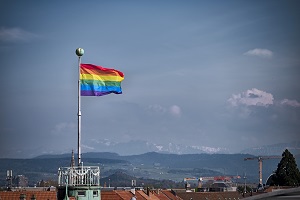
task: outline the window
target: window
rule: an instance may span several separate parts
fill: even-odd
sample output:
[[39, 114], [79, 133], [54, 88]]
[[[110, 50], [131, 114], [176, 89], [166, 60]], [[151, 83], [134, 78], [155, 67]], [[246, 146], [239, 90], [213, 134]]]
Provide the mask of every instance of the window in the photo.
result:
[[78, 191], [78, 196], [86, 196], [86, 192], [84, 191]]
[[98, 196], [98, 192], [99, 191], [95, 190], [93, 192], [93, 197], [97, 197]]

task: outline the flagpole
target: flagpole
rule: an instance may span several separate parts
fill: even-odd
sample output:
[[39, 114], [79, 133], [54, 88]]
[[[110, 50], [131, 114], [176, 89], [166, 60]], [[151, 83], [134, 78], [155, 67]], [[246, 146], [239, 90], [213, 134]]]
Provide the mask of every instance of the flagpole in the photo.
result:
[[77, 113], [78, 117], [78, 166], [80, 166], [81, 162], [81, 96], [80, 79], [80, 73], [81, 57], [84, 53], [84, 50], [81, 48], [77, 48], [76, 50], [76, 54], [78, 57], [78, 115]]

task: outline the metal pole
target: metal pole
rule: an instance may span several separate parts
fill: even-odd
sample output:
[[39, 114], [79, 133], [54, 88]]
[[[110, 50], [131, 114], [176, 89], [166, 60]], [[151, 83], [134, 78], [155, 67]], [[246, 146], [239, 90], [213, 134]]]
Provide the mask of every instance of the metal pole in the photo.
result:
[[244, 177], [244, 181], [245, 179], [244, 186], [244, 195], [247, 191], [246, 184], [246, 178], [247, 180], [246, 174], [245, 172]]
[[76, 51], [76, 53], [78, 57], [78, 115], [77, 113], [78, 117], [78, 166], [80, 166], [81, 162], [81, 96], [80, 79], [80, 73], [81, 57], [84, 53], [84, 50], [81, 48], [77, 48]]
[[81, 96], [80, 92], [81, 94], [80, 81], [80, 70], [81, 58], [79, 55], [78, 64], [79, 71], [78, 82], [78, 166], [80, 165], [81, 161]]
[[259, 158], [259, 183], [261, 187], [263, 187], [262, 176], [262, 161], [263, 163], [262, 158]]

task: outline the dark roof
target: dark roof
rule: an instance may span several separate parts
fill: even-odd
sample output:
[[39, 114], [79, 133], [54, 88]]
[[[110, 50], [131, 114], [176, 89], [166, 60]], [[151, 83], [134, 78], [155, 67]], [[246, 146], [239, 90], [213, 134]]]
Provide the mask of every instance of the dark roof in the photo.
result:
[[214, 188], [224, 188], [231, 187], [229, 185], [223, 182], [216, 182], [214, 183], [209, 187]]
[[244, 198], [242, 196], [242, 195], [237, 192], [180, 192], [176, 194], [184, 200], [192, 200], [190, 199], [197, 200], [208, 200], [206, 199], [213, 200], [223, 200], [227, 199], [228, 200], [230, 198], [231, 200], [236, 199], [236, 200]]

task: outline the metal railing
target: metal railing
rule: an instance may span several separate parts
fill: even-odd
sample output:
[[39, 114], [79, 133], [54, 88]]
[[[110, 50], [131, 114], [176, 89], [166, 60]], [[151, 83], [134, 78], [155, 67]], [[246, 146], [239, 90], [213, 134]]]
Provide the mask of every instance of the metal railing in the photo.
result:
[[58, 185], [61, 186], [99, 186], [100, 184], [100, 170], [98, 166], [79, 166], [77, 167], [60, 167], [58, 170]]

